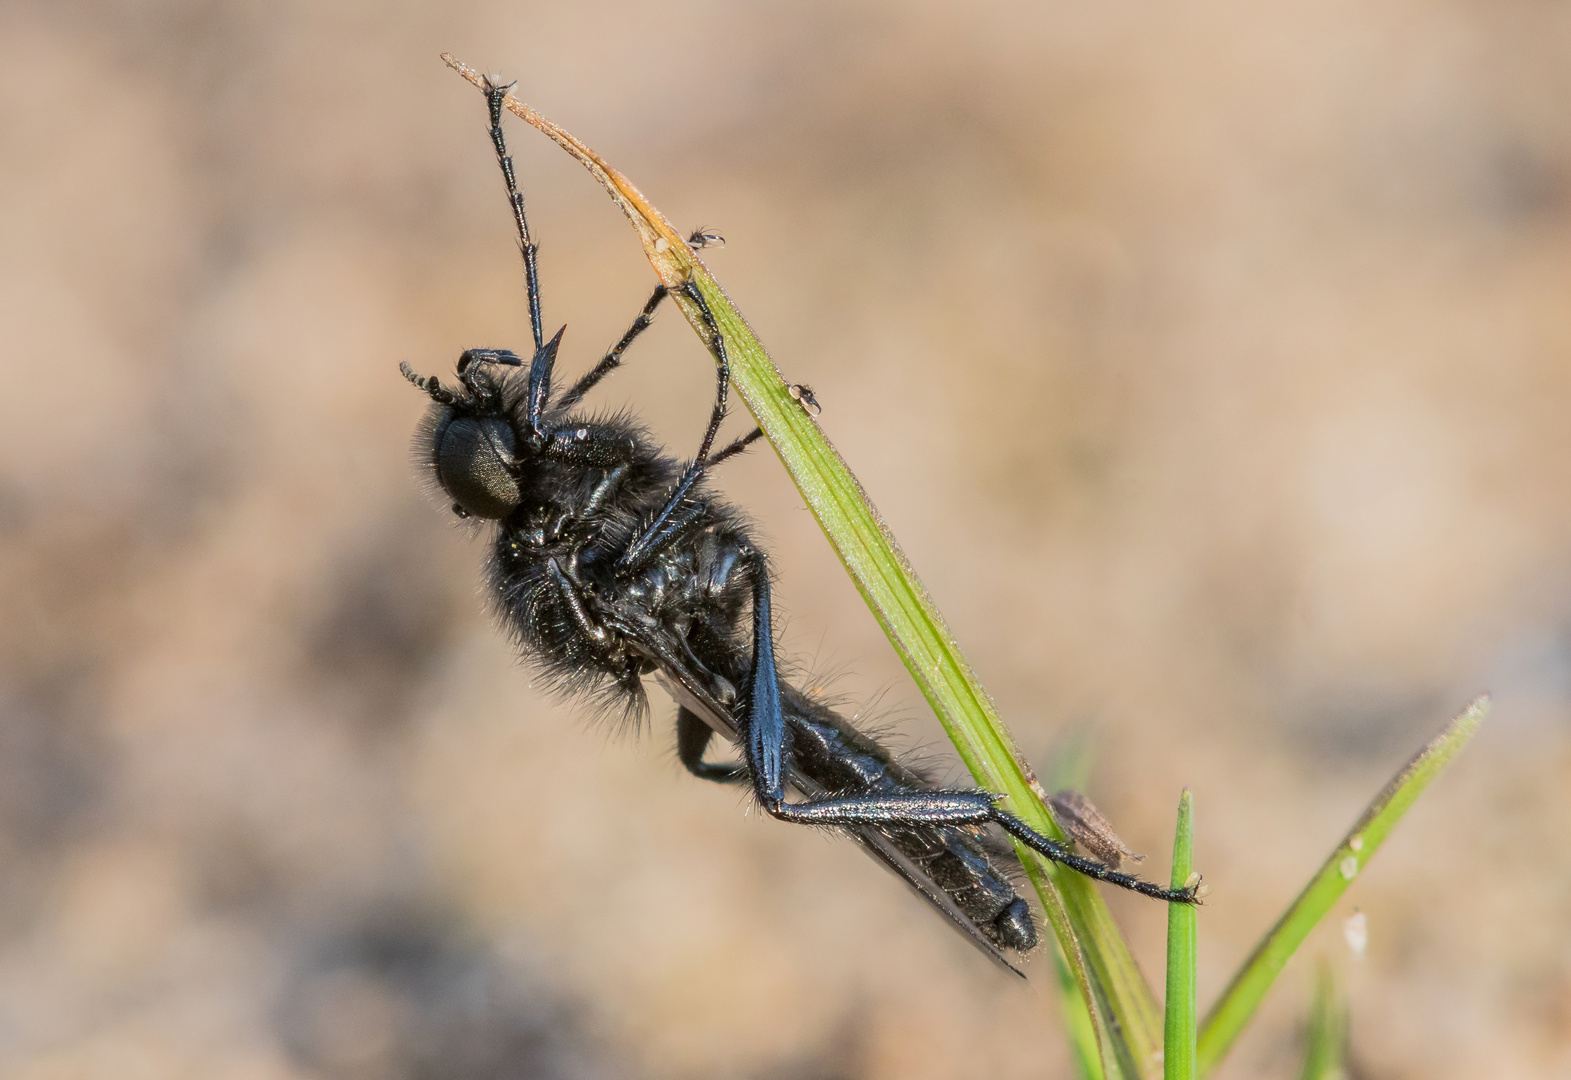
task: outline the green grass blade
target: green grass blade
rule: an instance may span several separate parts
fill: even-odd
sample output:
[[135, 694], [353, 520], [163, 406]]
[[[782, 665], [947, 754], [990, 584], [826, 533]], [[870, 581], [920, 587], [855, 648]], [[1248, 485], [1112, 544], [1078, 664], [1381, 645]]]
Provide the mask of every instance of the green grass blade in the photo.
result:
[[1106, 1080], [1102, 1064], [1103, 1049], [1099, 1041], [1099, 1026], [1092, 1017], [1087, 1006], [1089, 985], [1083, 988], [1056, 944], [1047, 947], [1052, 955], [1060, 993], [1060, 1003], [1076, 1073], [1083, 1080]]
[[[1057, 885], [1087, 957], [1087, 965], [1098, 1002], [1118, 1035], [1112, 1047], [1122, 1072], [1131, 1077], [1155, 1076], [1160, 1070], [1161, 1024], [1157, 1001], [1094, 885], [1075, 874], [1061, 873]], [[1049, 765], [1050, 790], [1087, 791], [1093, 755], [1094, 734], [1088, 726], [1079, 726], [1060, 737]], [[1041, 801], [1046, 801], [1047, 793], [1026, 770]], [[1066, 1003], [1065, 1010], [1076, 1007]]]
[[[1197, 948], [1196, 907], [1171, 903], [1168, 907], [1168, 936], [1164, 1048], [1164, 1080], [1192, 1080], [1196, 1076], [1197, 1004], [1196, 978]], [[1186, 887], [1193, 871], [1192, 794], [1186, 787], [1180, 799], [1174, 845], [1171, 888]]]
[[1201, 1072], [1206, 1074], [1222, 1060], [1263, 999], [1280, 970], [1313, 927], [1323, 918], [1382, 844], [1388, 834], [1431, 781], [1475, 734], [1489, 708], [1488, 697], [1480, 697], [1428, 744], [1379, 793], [1316, 874], [1252, 952], [1208, 1014], [1200, 1029], [1198, 1059]]
[[[688, 282], [694, 283], [714, 317], [729, 356], [733, 385], [769, 439], [815, 518], [978, 784], [1007, 796], [1006, 806], [1040, 833], [1063, 839], [1013, 741], [910, 564], [846, 464], [788, 387], [746, 320], [681, 235], [626, 178], [576, 138], [510, 95], [505, 108], [549, 136], [590, 171], [630, 220], [655, 271], [702, 339], [708, 334], [696, 304], [679, 290]], [[1083, 944], [1088, 990], [1103, 994], [1115, 1023], [1103, 1024], [1094, 1000], [1087, 1000], [1088, 1013], [1100, 1026], [1101, 1044], [1114, 1046], [1122, 1059], [1138, 1063], [1137, 1075], [1150, 1075], [1160, 1050], [1161, 1024], [1154, 997], [1099, 896], [1077, 874], [1059, 873], [1017, 845], [1027, 866], [1064, 955], [1073, 959]], [[482, 86], [481, 75], [446, 54], [443, 59], [473, 85]], [[1060, 904], [1053, 887], [1063, 890]]]
[[[1119, 1036], [1115, 1046], [1125, 1073], [1133, 1077], [1154, 1076], [1159, 1072], [1162, 1040], [1162, 1017], [1150, 984], [1140, 969], [1094, 885], [1077, 874], [1059, 873], [1057, 885], [1087, 957], [1087, 965], [1099, 999]], [[1060, 742], [1050, 763], [1051, 790], [1087, 790], [1093, 754], [1093, 732], [1087, 726], [1071, 730]], [[1047, 793], [1026, 770], [1040, 801], [1046, 802]]]
[[[1079, 1075], [1086, 1080], [1103, 1077], [1101, 1057], [1109, 1048], [1099, 1045], [1100, 1025], [1092, 1019], [1087, 1003], [1096, 997], [1088, 982], [1083, 988], [1069, 968], [1060, 948], [1049, 947], [1054, 963], [1060, 994], [1060, 1004]], [[1060, 740], [1049, 758], [1050, 787], [1055, 791], [1064, 789], [1085, 790], [1088, 781], [1092, 754], [1088, 729], [1082, 726]]]
[[1104, 999], [1096, 991], [1081, 950], [1077, 947], [1067, 951], [1061, 946], [1065, 940], [1076, 944], [1077, 938], [1061, 898], [1042, 877], [1042, 867], [1033, 859], [1024, 863], [1028, 874], [1042, 899], [1045, 913], [1058, 945], [1053, 951], [1061, 989], [1062, 1005], [1074, 1060], [1082, 1076], [1096, 1080], [1122, 1080], [1131, 1073], [1120, 1062], [1129, 1052], [1105, 1021]]
[[1322, 956], [1317, 966], [1314, 997], [1308, 1027], [1306, 1053], [1300, 1080], [1341, 1080], [1345, 1075], [1344, 1067], [1348, 1030], [1348, 1004], [1339, 992], [1330, 962]]
[[1160, 1074], [1163, 1023], [1162, 1015], [1150, 986], [1093, 883], [1077, 874], [1061, 870], [1054, 879], [1084, 950], [1093, 985], [1100, 993], [1113, 1020], [1115, 1048], [1128, 1048], [1119, 1056], [1129, 1074], [1138, 1078]]

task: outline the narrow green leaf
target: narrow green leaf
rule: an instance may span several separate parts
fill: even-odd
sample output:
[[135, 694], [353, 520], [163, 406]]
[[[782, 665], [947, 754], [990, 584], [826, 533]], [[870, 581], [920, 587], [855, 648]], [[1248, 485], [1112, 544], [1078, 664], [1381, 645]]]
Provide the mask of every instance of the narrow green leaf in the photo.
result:
[[[1070, 871], [1057, 871], [1054, 880], [1084, 950], [1093, 985], [1106, 1003], [1112, 1022], [1115, 1048], [1128, 1048], [1119, 1057], [1130, 1077], [1145, 1077], [1159, 1075], [1162, 1043], [1162, 1016], [1153, 992], [1101, 896], [1095, 890], [1094, 883]], [[1058, 836], [1056, 824], [1051, 835]]]
[[[1099, 1041], [1100, 1025], [1092, 1019], [1088, 1004], [1095, 996], [1088, 980], [1083, 988], [1069, 968], [1061, 950], [1056, 945], [1048, 948], [1052, 955], [1060, 993], [1060, 1003], [1079, 1074], [1085, 1080], [1104, 1080], [1101, 1061], [1105, 1048]], [[1058, 742], [1049, 759], [1050, 786], [1055, 790], [1071, 789], [1083, 790], [1087, 784], [1092, 756], [1088, 729], [1082, 726]]]
[[[1197, 935], [1196, 907], [1171, 903], [1168, 907], [1168, 938], [1164, 1046], [1164, 1080], [1192, 1080], [1196, 1075], [1197, 1004], [1196, 995]], [[1171, 881], [1171, 888], [1186, 887], [1193, 871], [1192, 794], [1186, 787], [1180, 799], [1175, 836]]]
[[1346, 1001], [1339, 992], [1330, 962], [1323, 955], [1317, 965], [1314, 996], [1308, 1026], [1306, 1052], [1300, 1080], [1341, 1080], [1345, 1075], [1344, 1066], [1348, 1029], [1348, 1011]]
[[1047, 948], [1052, 955], [1060, 993], [1060, 1003], [1076, 1071], [1081, 1080], [1106, 1080], [1102, 1065], [1102, 1048], [1099, 1041], [1098, 1028], [1087, 1007], [1089, 984], [1083, 988], [1055, 942]]
[[[1162, 1022], [1155, 996], [1093, 883], [1073, 872], [1060, 872], [1055, 880], [1085, 954], [1092, 984], [1117, 1037], [1113, 1045], [1123, 1072], [1132, 1077], [1154, 1076], [1160, 1071]], [[1051, 783], [1054, 790], [1083, 790], [1087, 787], [1093, 754], [1091, 729], [1082, 727], [1069, 732], [1061, 742], [1051, 763]], [[1040, 803], [1046, 803], [1049, 796], [1027, 769], [1027, 776]], [[1052, 835], [1059, 836], [1055, 821]]]
[[1307, 885], [1251, 953], [1204, 1020], [1199, 1035], [1198, 1060], [1201, 1073], [1207, 1073], [1222, 1060], [1259, 1005], [1279, 972], [1313, 927], [1323, 918], [1369, 861], [1395, 825], [1432, 780], [1475, 734], [1489, 708], [1488, 697], [1480, 697], [1428, 744], [1380, 792]]
[[[1129, 1073], [1119, 1062], [1128, 1053], [1105, 1020], [1101, 996], [1096, 992], [1061, 897], [1044, 881], [1041, 866], [1034, 859], [1023, 863], [1043, 903], [1043, 908], [1058, 945], [1054, 955], [1063, 994], [1066, 1025], [1075, 1059], [1084, 1076], [1101, 1080], [1121, 1080]], [[1071, 949], [1062, 948], [1063, 941], [1070, 941]]]
[[[775, 449], [807, 505], [978, 784], [1006, 796], [1008, 808], [1038, 831], [1062, 841], [1063, 835], [1038, 796], [1039, 788], [953, 637], [892, 535], [857, 481], [810, 414], [795, 397], [741, 313], [684, 238], [627, 179], [582, 142], [511, 95], [505, 108], [549, 136], [590, 171], [630, 220], [655, 271], [701, 339], [708, 333], [697, 304], [681, 290], [691, 281], [711, 311], [727, 351], [734, 386]], [[1060, 873], [1017, 844], [1060, 946], [1073, 967], [1083, 944], [1089, 1014], [1099, 1026], [1100, 1044], [1115, 1047], [1121, 1060], [1137, 1063], [1136, 1076], [1152, 1075], [1160, 1049], [1160, 1022], [1154, 997], [1091, 883], [1070, 872]], [[473, 85], [483, 85], [479, 73], [444, 53], [443, 59]], [[1095, 999], [1099, 992], [1110, 1007], [1112, 1023], [1103, 1023]]]

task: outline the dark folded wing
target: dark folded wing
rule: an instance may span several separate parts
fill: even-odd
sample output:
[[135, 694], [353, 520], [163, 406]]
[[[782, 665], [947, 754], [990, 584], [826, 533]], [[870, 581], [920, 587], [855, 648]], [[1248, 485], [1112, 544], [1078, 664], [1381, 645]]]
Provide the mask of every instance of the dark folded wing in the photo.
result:
[[1000, 968], [1025, 980], [1025, 974], [1011, 962], [1000, 948], [984, 936], [974, 920], [967, 916], [943, 890], [939, 888], [920, 866], [896, 848], [886, 836], [871, 828], [845, 830], [869, 855], [894, 874], [918, 896], [939, 912], [947, 922]]
[[[887, 836], [875, 828], [843, 829], [863, 850], [903, 882], [996, 965], [1023, 979], [1023, 974], [918, 863], [899, 850]], [[673, 698], [733, 742], [739, 741], [738, 729], [726, 707], [713, 694], [706, 679], [693, 669], [687, 659], [671, 649], [663, 634], [621, 622], [615, 629], [637, 643], [641, 650], [657, 665], [656, 678]], [[808, 778], [793, 774], [791, 783], [802, 795], [810, 799], [823, 797], [826, 793]]]

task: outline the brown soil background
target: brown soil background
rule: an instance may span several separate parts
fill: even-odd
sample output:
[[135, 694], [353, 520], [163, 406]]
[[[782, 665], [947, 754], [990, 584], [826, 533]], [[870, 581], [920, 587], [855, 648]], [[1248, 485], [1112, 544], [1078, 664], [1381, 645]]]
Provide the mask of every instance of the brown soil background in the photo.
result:
[[[1098, 752], [1090, 793], [1160, 878], [1179, 789], [1196, 791], [1199, 861], [1213, 890], [1199, 922], [1206, 1001], [1387, 775], [1477, 691], [1497, 695], [1488, 729], [1425, 798], [1282, 978], [1224, 1076], [1294, 1076], [1314, 956], [1328, 954], [1349, 985], [1359, 1076], [1558, 1077], [1571, 1072], [1571, 10], [1565, 3], [909, 3], [698, 4], [12, 3], [0, 16], [0, 882], [0, 1076], [9, 1078], [1000, 1077], [1070, 1074], [1043, 960], [1029, 990], [1009, 985], [849, 845], [758, 819], [736, 794], [681, 775], [663, 699], [643, 737], [616, 740], [532, 691], [475, 596], [483, 548], [419, 493], [407, 444], [422, 405], [395, 365], [446, 372], [463, 346], [520, 344], [527, 334], [516, 253], [476, 94], [436, 60], [441, 49], [520, 80], [521, 94], [618, 164], [680, 226], [716, 226], [731, 243], [709, 260], [791, 378], [816, 388], [825, 424], [893, 526], [1019, 738], [1040, 765], [1064, 732], [1091, 724]], [[930, 748], [942, 737], [767, 449], [724, 476], [776, 553], [790, 651]], [[630, 231], [584, 172], [518, 124], [511, 133], [542, 249], [547, 320], [567, 324], [566, 370], [589, 364], [631, 319], [653, 280]], [[598, 401], [633, 405], [679, 450], [696, 441], [713, 370], [685, 325], [668, 315]], [[1161, 972], [1164, 919], [1154, 904], [1109, 896], [1150, 974]], [[1356, 905], [1369, 919], [1368, 955], [1351, 957], [1339, 927]]]

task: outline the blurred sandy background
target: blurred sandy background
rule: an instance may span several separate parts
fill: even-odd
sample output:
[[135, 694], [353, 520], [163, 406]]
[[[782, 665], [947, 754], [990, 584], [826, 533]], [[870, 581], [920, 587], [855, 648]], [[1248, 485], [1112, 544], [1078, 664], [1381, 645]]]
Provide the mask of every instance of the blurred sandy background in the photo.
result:
[[[1206, 1002], [1388, 774], [1477, 691], [1497, 695], [1489, 728], [1429, 794], [1289, 969], [1224, 1075], [1293, 1077], [1315, 953], [1328, 954], [1350, 985], [1359, 1076], [1544, 1077], [1571, 1075], [1571, 5], [1562, 2], [807, 4], [44, 3], [10, 0], [0, 14], [0, 822], [0, 1077], [835, 1078], [1068, 1076], [1044, 960], [1027, 991], [1002, 978], [851, 846], [758, 819], [735, 794], [680, 773], [664, 699], [642, 739], [616, 741], [533, 692], [477, 603], [482, 548], [418, 492], [407, 443], [423, 405], [396, 365], [448, 373], [461, 347], [525, 341], [521, 277], [478, 96], [436, 60], [441, 49], [519, 80], [521, 94], [617, 163], [679, 226], [715, 226], [731, 243], [709, 260], [791, 378], [814, 386], [829, 430], [885, 513], [1022, 742], [1041, 764], [1065, 730], [1092, 724], [1099, 756], [1089, 791], [1161, 878], [1179, 788], [1195, 788], [1200, 861], [1213, 890], [1200, 924]], [[774, 544], [791, 652], [930, 746], [939, 732], [767, 450], [726, 468], [725, 484]], [[653, 282], [632, 233], [586, 173], [517, 123], [510, 130], [540, 242], [547, 321], [568, 324], [564, 368], [579, 371], [624, 329]], [[706, 415], [712, 367], [670, 312], [597, 401], [632, 404], [684, 452]], [[1165, 919], [1156, 905], [1110, 895], [1150, 974], [1160, 976]], [[1356, 961], [1339, 930], [1356, 905], [1369, 919], [1370, 949]]]

